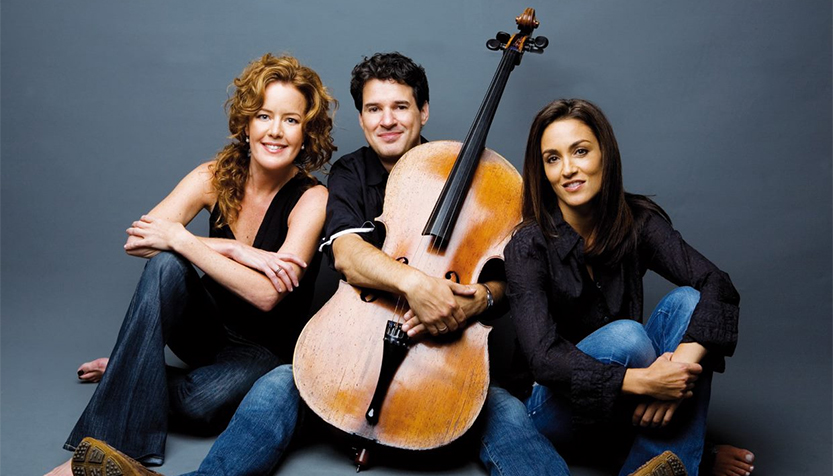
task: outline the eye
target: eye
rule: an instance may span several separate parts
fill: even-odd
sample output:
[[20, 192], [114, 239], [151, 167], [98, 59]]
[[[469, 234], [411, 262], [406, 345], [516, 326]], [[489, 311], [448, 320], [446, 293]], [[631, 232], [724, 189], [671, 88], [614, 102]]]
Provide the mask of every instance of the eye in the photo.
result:
[[286, 119], [289, 123], [294, 124], [300, 124], [300, 122], [298, 119], [291, 117]]
[[260, 120], [269, 120], [269, 115], [265, 113], [260, 113], [255, 116], [255, 117]]
[[366, 106], [366, 111], [371, 113], [378, 112], [379, 108], [376, 106], [368, 106], [367, 108]]
[[405, 110], [409, 109], [409, 106], [406, 104], [400, 104], [399, 106], [398, 104], [398, 109], [401, 110]]
[[554, 155], [549, 155], [544, 157], [544, 159], [545, 163], [549, 163], [548, 164], [557, 162], [560, 158], [556, 155], [552, 154]]
[[575, 155], [582, 157], [588, 154], [589, 152], [587, 149], [583, 148], [579, 148], [575, 150]]

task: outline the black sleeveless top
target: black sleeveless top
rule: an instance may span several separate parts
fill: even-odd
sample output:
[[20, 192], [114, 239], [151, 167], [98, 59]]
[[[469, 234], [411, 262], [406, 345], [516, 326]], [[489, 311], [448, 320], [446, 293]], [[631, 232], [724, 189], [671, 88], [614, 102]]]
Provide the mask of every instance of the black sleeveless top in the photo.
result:
[[[316, 252], [297, 288], [282, 300], [275, 308], [268, 312], [263, 312], [225, 288], [208, 276], [203, 276], [203, 281], [219, 308], [222, 321], [226, 328], [250, 341], [257, 343], [267, 348], [285, 362], [291, 362], [292, 355], [297, 338], [309, 318], [309, 313], [320, 262], [320, 253]], [[285, 240], [288, 232], [288, 217], [304, 192], [318, 183], [316, 179], [303, 173], [299, 172], [277, 192], [264, 216], [253, 243], [254, 247], [268, 251], [278, 251]], [[218, 228], [214, 225], [220, 214], [219, 207], [215, 205], [210, 217], [210, 238], [236, 239], [228, 225]], [[317, 243], [321, 237], [308, 237]]]

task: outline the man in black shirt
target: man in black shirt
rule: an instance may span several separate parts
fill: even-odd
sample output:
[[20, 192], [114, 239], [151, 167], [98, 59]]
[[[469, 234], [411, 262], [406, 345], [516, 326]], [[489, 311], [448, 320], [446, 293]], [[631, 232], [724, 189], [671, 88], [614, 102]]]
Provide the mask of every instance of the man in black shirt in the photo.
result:
[[469, 318], [483, 312], [503, 297], [505, 281], [494, 279], [477, 285], [462, 285], [443, 278], [430, 276], [415, 268], [397, 261], [380, 250], [385, 234], [384, 226], [374, 221], [381, 214], [388, 174], [400, 157], [423, 141], [420, 132], [429, 117], [428, 85], [423, 68], [398, 53], [374, 55], [354, 67], [351, 83], [351, 93], [359, 113], [359, 122], [369, 145], [341, 158], [332, 168], [328, 183], [329, 194], [324, 249], [329, 255], [331, 263], [352, 285], [395, 293], [405, 297], [412, 311], [405, 317], [410, 318], [403, 327], [412, 336], [425, 332], [436, 335], [454, 331]]

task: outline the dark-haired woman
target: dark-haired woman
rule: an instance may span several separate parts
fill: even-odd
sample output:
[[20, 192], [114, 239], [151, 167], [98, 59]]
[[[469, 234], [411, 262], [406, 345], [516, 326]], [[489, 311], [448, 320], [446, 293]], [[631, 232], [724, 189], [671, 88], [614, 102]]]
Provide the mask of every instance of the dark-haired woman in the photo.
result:
[[[611, 459], [622, 434], [631, 437], [620, 475], [630, 474], [647, 461], [669, 449], [679, 457], [689, 474], [696, 475], [701, 460], [712, 371], [724, 370], [724, 357], [732, 355], [736, 344], [739, 297], [728, 276], [696, 251], [673, 229], [666, 213], [648, 198], [624, 192], [618, 146], [609, 122], [594, 104], [576, 99], [555, 101], [538, 112], [528, 138], [524, 167], [523, 221], [505, 250], [509, 302], [520, 345], [536, 383], [525, 405], [537, 428], [564, 454], [577, 447]], [[678, 286], [659, 303], [644, 326], [640, 322], [643, 311], [643, 275], [651, 269]], [[679, 465], [668, 463], [668, 470], [681, 475]], [[748, 464], [739, 474], [752, 471]]]
[[[192, 429], [221, 430], [256, 379], [279, 365], [289, 363], [295, 340], [309, 314], [316, 266], [311, 264], [324, 222], [327, 192], [309, 173], [327, 163], [335, 149], [331, 137], [333, 100], [316, 73], [291, 57], [266, 55], [250, 64], [234, 82], [234, 94], [227, 102], [232, 142], [220, 151], [214, 160], [201, 165], [184, 178], [164, 200], [129, 228], [125, 252], [148, 260], [100, 383], [64, 447], [74, 451], [85, 436], [105, 440], [145, 464], [162, 465], [169, 419]], [[203, 209], [210, 212], [210, 237], [200, 239], [184, 227]], [[182, 372], [165, 366], [164, 351], [165, 344], [190, 367]], [[56, 468], [51, 474], [70, 475], [70, 462]], [[93, 458], [84, 447], [75, 456]], [[196, 268], [206, 273], [201, 280]]]

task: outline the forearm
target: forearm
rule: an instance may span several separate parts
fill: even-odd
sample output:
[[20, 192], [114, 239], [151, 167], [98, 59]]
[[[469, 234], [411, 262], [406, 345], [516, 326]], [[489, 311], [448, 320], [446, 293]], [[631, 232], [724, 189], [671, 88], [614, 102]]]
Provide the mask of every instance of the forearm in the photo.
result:
[[707, 352], [706, 348], [700, 344], [695, 342], [688, 343], [681, 343], [673, 353], [671, 360], [675, 362], [694, 363], [699, 363], [705, 356]]
[[355, 286], [364, 287], [403, 295], [407, 294], [409, 288], [422, 272], [394, 259], [356, 235], [345, 235], [335, 240], [332, 245], [336, 269], [345, 276], [348, 283]]
[[231, 239], [204, 237], [197, 237], [198, 240], [214, 251], [215, 251], [228, 258], [232, 258], [237, 245], [240, 243]]
[[[266, 276], [261, 273], [236, 262], [220, 253], [207, 244], [203, 240], [186, 231], [185, 233], [172, 243], [173, 250], [187, 259], [221, 285], [259, 309], [263, 311], [268, 311], [278, 304], [287, 293], [278, 293], [273, 285]], [[300, 268], [296, 268], [296, 272], [301, 273]]]

